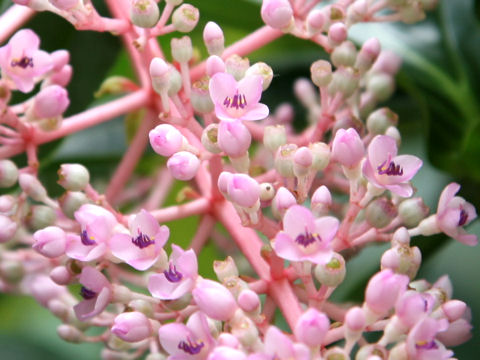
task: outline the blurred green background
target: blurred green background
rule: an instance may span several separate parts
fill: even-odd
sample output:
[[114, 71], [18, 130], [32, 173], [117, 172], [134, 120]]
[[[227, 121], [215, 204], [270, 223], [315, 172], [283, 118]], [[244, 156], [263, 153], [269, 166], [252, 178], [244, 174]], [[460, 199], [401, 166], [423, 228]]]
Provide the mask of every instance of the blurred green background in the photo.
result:
[[[439, 6], [424, 22], [414, 25], [390, 24], [354, 25], [350, 37], [359, 43], [370, 37], [378, 36], [384, 48], [392, 49], [405, 60], [397, 79], [398, 85], [396, 93], [386, 104], [399, 114], [402, 143], [401, 152], [417, 155], [424, 160], [424, 165], [413, 181], [419, 193], [434, 213], [439, 194], [447, 183], [456, 181], [462, 184], [461, 195], [480, 209], [480, 48], [479, 3], [472, 0], [440, 0]], [[69, 23], [51, 13], [40, 13], [26, 25], [40, 34], [43, 50], [52, 51], [62, 48], [70, 50], [74, 74], [69, 90], [71, 105], [67, 113], [73, 114], [98, 103], [92, 96], [107, 75], [133, 76], [127, 57], [118, 39], [108, 34], [75, 31]], [[99, 346], [90, 344], [76, 345], [66, 344], [57, 337], [55, 329], [59, 322], [30, 298], [0, 294], [0, 359], [99, 359]], [[454, 297], [467, 302], [473, 311], [474, 339], [454, 349], [457, 359], [477, 359], [480, 346], [480, 287], [477, 278], [480, 274], [480, 247], [472, 248], [441, 236], [414, 240], [422, 249], [424, 261], [418, 277], [433, 282], [441, 275], [448, 274], [454, 285]], [[41, 177], [50, 185], [49, 192], [59, 194], [61, 190], [55, 183], [56, 171], [62, 162], [81, 162], [91, 169], [93, 183], [100, 188], [105, 184], [128, 145], [125, 119], [117, 119], [93, 129], [87, 129], [68, 138], [43, 147], [41, 153]], [[322, 50], [308, 42], [285, 36], [249, 56], [251, 62], [264, 61], [272, 66], [275, 75], [271, 88], [264, 94], [263, 101], [272, 109], [281, 102], [288, 101], [298, 105], [293, 96], [292, 84], [297, 77], [309, 77], [309, 67], [312, 62], [326, 56]], [[191, 35], [201, 54], [206, 55], [200, 36], [204, 25], [209, 20], [219, 23], [224, 31], [227, 45], [263, 25], [259, 13], [259, 1], [235, 0], [191, 0], [192, 4], [200, 9], [201, 17], [198, 27]], [[373, 246], [349, 263], [347, 269], [347, 280], [335, 291], [334, 298], [339, 301], [362, 300], [365, 282], [379, 267], [379, 259], [386, 246]], [[193, 218], [183, 222], [170, 222], [172, 241], [185, 244], [192, 237], [197, 219]], [[200, 262], [204, 274], [212, 276], [211, 261], [221, 255], [209, 246]], [[152, 153], [147, 153], [137, 170], [148, 173], [161, 160]], [[182, 36], [174, 34], [160, 39], [162, 46], [168, 50], [171, 36]], [[469, 226], [469, 231], [480, 235], [480, 221]], [[108, 14], [101, 1], [94, 1], [101, 13]], [[9, 0], [1, 0], [0, 9], [2, 13], [10, 4]], [[174, 203], [174, 192], [168, 202]]]

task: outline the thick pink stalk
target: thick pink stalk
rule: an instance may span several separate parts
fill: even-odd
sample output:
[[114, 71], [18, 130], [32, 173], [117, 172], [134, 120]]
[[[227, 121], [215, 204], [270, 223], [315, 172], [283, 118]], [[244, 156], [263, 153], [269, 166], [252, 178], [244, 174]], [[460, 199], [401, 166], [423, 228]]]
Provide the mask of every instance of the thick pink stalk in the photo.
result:
[[192, 201], [188, 203], [176, 206], [172, 206], [157, 210], [151, 212], [152, 215], [161, 223], [183, 218], [194, 215], [198, 215], [208, 213], [211, 207], [210, 200], [203, 197]]
[[31, 18], [35, 13], [35, 11], [25, 6], [17, 5], [13, 5], [6, 10], [0, 17], [0, 43], [4, 42], [19, 28]]

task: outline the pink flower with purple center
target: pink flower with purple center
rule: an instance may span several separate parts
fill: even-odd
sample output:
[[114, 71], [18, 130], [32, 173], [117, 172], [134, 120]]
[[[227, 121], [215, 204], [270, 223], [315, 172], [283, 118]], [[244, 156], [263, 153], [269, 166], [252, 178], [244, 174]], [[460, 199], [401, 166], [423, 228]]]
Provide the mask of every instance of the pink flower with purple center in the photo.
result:
[[292, 261], [303, 261], [307, 260], [317, 264], [325, 264], [330, 260], [333, 253], [330, 244], [338, 229], [339, 223], [336, 218], [328, 216], [319, 218], [315, 218], [308, 208], [298, 205], [293, 205], [285, 213], [283, 220], [283, 224], [284, 230], [279, 232], [273, 241], [273, 247], [278, 256], [284, 259]]
[[406, 347], [409, 358], [419, 360], [436, 360], [449, 359], [454, 353], [446, 348], [442, 343], [435, 339], [437, 333], [444, 331], [448, 328], [448, 321], [444, 319], [437, 320], [432, 318], [426, 317], [421, 320], [412, 328], [407, 337], [406, 342]]
[[84, 300], [74, 306], [74, 310], [77, 317], [80, 321], [84, 321], [93, 317], [101, 313], [110, 302], [112, 295], [111, 285], [105, 276], [99, 271], [92, 267], [84, 267], [80, 275], [79, 281], [82, 286], [80, 293]]
[[24, 29], [17, 32], [10, 40], [7, 45], [0, 48], [0, 67], [2, 71], [2, 76], [12, 81], [17, 89], [25, 93], [29, 92], [33, 89], [37, 77], [43, 75], [52, 69], [53, 63], [49, 54], [45, 51], [39, 50], [40, 40], [38, 36], [30, 29]]
[[310, 350], [304, 344], [298, 343], [293, 343], [288, 336], [283, 333], [275, 326], [270, 326], [265, 335], [263, 352], [268, 355], [267, 359], [284, 360], [294, 359], [299, 360], [310, 360]]
[[397, 146], [395, 141], [392, 137], [383, 135], [377, 135], [371, 142], [368, 148], [368, 155], [366, 160], [363, 165], [363, 173], [370, 183], [379, 188], [384, 188], [402, 197], [410, 197], [413, 193], [413, 187], [408, 183], [422, 166], [422, 162], [418, 157], [410, 155], [397, 155]]
[[109, 246], [113, 255], [124, 261], [131, 266], [138, 270], [143, 271], [151, 267], [157, 261], [161, 254], [163, 248], [169, 237], [169, 228], [164, 225], [160, 226], [155, 218], [149, 213], [142, 209], [132, 220], [130, 226], [130, 234], [123, 233], [114, 235], [109, 242]]
[[265, 104], [259, 103], [262, 91], [263, 78], [257, 75], [245, 77], [237, 83], [234, 77], [227, 73], [217, 73], [210, 79], [209, 88], [210, 95], [215, 106], [215, 113], [219, 120], [231, 121], [236, 119], [241, 120], [260, 120], [266, 118], [269, 113], [269, 109]]
[[150, 275], [148, 282], [148, 288], [153, 297], [163, 300], [172, 300], [177, 299], [193, 289], [198, 275], [198, 265], [195, 253], [192, 249], [185, 251], [176, 245], [172, 244], [172, 248], [173, 250], [169, 260], [169, 267], [161, 273]]
[[476, 218], [477, 216], [474, 206], [460, 197], [454, 195], [460, 190], [460, 185], [456, 183], [451, 183], [442, 191], [439, 200], [436, 217], [438, 227], [447, 235], [467, 245], [473, 246], [477, 244], [478, 240], [477, 236], [473, 234], [468, 234], [463, 228]]
[[84, 204], [74, 214], [76, 220], [81, 226], [80, 235], [68, 234], [67, 239], [66, 254], [71, 258], [83, 261], [90, 261], [98, 259], [105, 254], [108, 249], [107, 245], [115, 227], [119, 224], [111, 212], [99, 206], [91, 204]]

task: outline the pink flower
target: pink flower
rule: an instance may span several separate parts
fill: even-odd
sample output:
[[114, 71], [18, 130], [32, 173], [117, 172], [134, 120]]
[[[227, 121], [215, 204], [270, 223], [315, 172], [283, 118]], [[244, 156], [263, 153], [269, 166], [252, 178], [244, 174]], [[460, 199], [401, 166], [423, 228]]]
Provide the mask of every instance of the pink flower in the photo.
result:
[[317, 264], [322, 263], [326, 263], [331, 259], [332, 253], [330, 243], [337, 231], [339, 223], [336, 218], [328, 216], [315, 219], [310, 210], [302, 206], [295, 205], [289, 208], [284, 215], [283, 222], [284, 231], [280, 231], [275, 237], [273, 245], [275, 251], [281, 258], [292, 261], [303, 261], [308, 260]]
[[80, 294], [85, 299], [73, 307], [77, 317], [80, 321], [84, 321], [93, 317], [101, 313], [110, 302], [112, 295], [111, 285], [105, 276], [99, 271], [92, 267], [84, 267], [80, 275], [79, 282], [83, 285]]
[[453, 355], [452, 351], [446, 349], [444, 345], [435, 339], [436, 334], [446, 330], [448, 326], [448, 321], [445, 319], [438, 320], [427, 317], [417, 323], [408, 334], [406, 342], [406, 347], [409, 358], [419, 360], [437, 360], [448, 359]]
[[138, 270], [143, 271], [151, 267], [158, 259], [165, 244], [169, 237], [169, 228], [164, 225], [160, 226], [155, 218], [145, 210], [141, 210], [134, 218], [130, 225], [130, 234], [117, 234], [112, 237], [109, 244], [111, 250], [114, 255], [128, 264]]
[[47, 73], [53, 66], [50, 56], [46, 51], [39, 50], [40, 40], [38, 36], [30, 29], [24, 29], [17, 32], [10, 40], [7, 45], [0, 48], [0, 67], [2, 71], [2, 75], [12, 80], [18, 90], [25, 93], [30, 92], [34, 87], [36, 80], [35, 78]]
[[50, 226], [43, 229], [36, 231], [33, 235], [35, 242], [32, 247], [38, 252], [43, 255], [50, 258], [54, 258], [62, 255], [65, 253], [66, 241], [66, 235], [64, 231], [60, 228], [55, 226]]
[[381, 135], [377, 135], [371, 142], [368, 148], [368, 155], [363, 167], [363, 173], [370, 183], [379, 188], [385, 188], [398, 195], [404, 197], [410, 197], [413, 193], [412, 187], [408, 182], [417, 172], [422, 165], [422, 161], [415, 156], [409, 155], [401, 155], [397, 156], [397, 146], [395, 140], [389, 136]]
[[247, 357], [244, 352], [227, 346], [217, 346], [209, 355], [207, 360], [245, 360], [248, 358]]
[[66, 254], [71, 258], [83, 261], [91, 261], [99, 258], [105, 254], [108, 248], [107, 244], [112, 234], [114, 227], [118, 224], [112, 213], [99, 206], [91, 204], [84, 204], [74, 213], [75, 219], [81, 224], [81, 231], [80, 236], [71, 234], [67, 235], [67, 241]]
[[262, 84], [263, 80], [261, 76], [247, 76], [242, 79], [238, 83], [233, 76], [227, 73], [216, 73], [211, 79], [209, 85], [210, 95], [215, 106], [215, 112], [217, 117], [221, 120], [229, 121], [237, 119], [242, 120], [258, 120], [266, 118], [269, 113], [269, 109], [265, 104], [259, 103], [262, 91]]
[[172, 323], [164, 325], [159, 329], [159, 340], [164, 350], [170, 355], [169, 359], [182, 360], [202, 360], [206, 358], [215, 344], [214, 340], [211, 335], [206, 316], [200, 312], [195, 312], [188, 320], [186, 325], [178, 323]]
[[431, 314], [434, 304], [434, 298], [430, 295], [426, 293], [421, 293], [414, 291], [405, 291], [399, 298], [395, 306], [395, 312], [400, 321], [404, 326], [408, 328], [412, 328], [415, 324], [425, 316]]
[[117, 336], [121, 339], [128, 342], [137, 342], [149, 338], [152, 334], [152, 327], [148, 318], [142, 313], [137, 311], [127, 312], [119, 314], [115, 319], [111, 331]]
[[463, 228], [463, 226], [467, 225], [478, 216], [473, 205], [467, 202], [461, 197], [453, 196], [460, 190], [460, 185], [456, 183], [450, 183], [442, 192], [439, 199], [436, 218], [438, 227], [447, 235], [467, 245], [473, 246], [477, 244], [478, 240], [477, 235], [467, 233]]
[[153, 296], [154, 297], [163, 300], [170, 300], [177, 299], [193, 289], [198, 273], [198, 265], [196, 255], [192, 249], [185, 251], [176, 245], [172, 244], [172, 253], [170, 257], [169, 268], [162, 273], [151, 275], [148, 280], [148, 289]]
[[212, 280], [206, 279], [200, 279], [192, 293], [193, 297], [200, 310], [204, 312], [209, 317], [216, 320], [226, 321], [232, 318], [237, 308], [236, 302], [233, 296], [228, 289], [221, 284]]

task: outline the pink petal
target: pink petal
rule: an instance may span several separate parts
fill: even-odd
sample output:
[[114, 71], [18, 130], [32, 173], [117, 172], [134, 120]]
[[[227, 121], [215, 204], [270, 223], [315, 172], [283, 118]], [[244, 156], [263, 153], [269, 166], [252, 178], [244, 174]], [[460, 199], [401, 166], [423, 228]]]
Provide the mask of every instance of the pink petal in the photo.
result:
[[132, 235], [137, 235], [139, 230], [143, 233], [147, 235], [151, 238], [158, 232], [160, 227], [157, 221], [150, 213], [143, 209], [134, 217], [134, 218], [130, 226], [130, 230]]
[[30, 54], [34, 51], [38, 49], [40, 44], [40, 40], [38, 36], [37, 36], [35, 32], [29, 29], [22, 29], [13, 35], [9, 41], [9, 43], [12, 47], [12, 57], [20, 57], [24, 56], [26, 50]]
[[329, 248], [321, 248], [316, 250], [316, 251], [309, 254], [304, 255], [302, 260], [308, 260], [313, 263], [316, 264], [326, 264], [331, 260], [333, 255], [333, 251]]
[[163, 300], [173, 300], [179, 298], [191, 290], [194, 286], [194, 282], [191, 278], [186, 278], [177, 283], [173, 283], [167, 280], [164, 274], [160, 273], [151, 275], [148, 280], [148, 289], [151, 294], [156, 298]]
[[160, 328], [158, 332], [161, 345], [170, 355], [178, 353], [183, 351], [178, 348], [179, 343], [189, 338], [193, 341], [197, 340], [191, 330], [187, 328], [184, 324], [173, 323], [164, 325]]
[[440, 196], [437, 209], [437, 213], [439, 214], [444, 212], [447, 207], [449, 203], [454, 197], [456, 193], [460, 190], [460, 185], [456, 183], [451, 183], [445, 187]]
[[307, 231], [311, 233], [315, 231], [315, 227], [314, 218], [311, 212], [306, 208], [302, 206], [298, 205], [292, 205], [286, 212], [283, 219], [283, 224], [284, 230], [291, 238], [295, 239], [299, 234], [303, 234]]
[[422, 160], [415, 156], [411, 155], [402, 155], [392, 158], [392, 161], [403, 170], [403, 175], [377, 175], [377, 176], [383, 184], [396, 184], [407, 181], [411, 180], [418, 171], [423, 164]]
[[320, 237], [323, 243], [330, 243], [336, 234], [339, 226], [339, 220], [334, 217], [329, 216], [325, 216], [315, 220], [315, 231]]
[[258, 103], [261, 97], [262, 92], [262, 88], [263, 78], [258, 75], [254, 75], [250, 76], [246, 76], [238, 82], [238, 94], [245, 95], [245, 99], [247, 104], [247, 109], [254, 105]]
[[270, 326], [267, 331], [264, 342], [265, 342], [264, 350], [267, 354], [272, 355], [276, 355], [282, 359], [294, 359], [294, 349], [292, 341], [277, 328], [274, 326]]
[[101, 291], [103, 288], [111, 286], [108, 279], [99, 271], [92, 267], [87, 266], [83, 268], [80, 276], [79, 281], [82, 285], [91, 290], [97, 293]]
[[210, 95], [215, 105], [221, 105], [224, 101], [227, 96], [233, 98], [237, 89], [237, 83], [233, 76], [229, 74], [225, 73], [216, 73], [210, 80], [209, 85], [209, 89]]
[[109, 288], [103, 288], [96, 298], [81, 301], [81, 302], [74, 306], [74, 310], [77, 317], [80, 321], [84, 321], [97, 315], [101, 313], [106, 307], [109, 303], [111, 298], [111, 292]]
[[407, 183], [403, 183], [405, 184], [384, 185], [385, 188], [398, 195], [405, 198], [411, 197], [413, 194], [413, 189], [411, 185]]
[[397, 154], [397, 146], [395, 141], [392, 137], [383, 135], [378, 135], [373, 139], [368, 147], [368, 160], [374, 169], [375, 172], [376, 167], [380, 166], [383, 162], [388, 160], [389, 156], [393, 159]]
[[292, 261], [301, 261], [304, 257], [304, 253], [300, 250], [300, 246], [285, 232], [279, 232], [276, 236], [274, 240], [273, 245], [275, 251], [278, 256], [284, 259]]
[[104, 255], [107, 250], [106, 244], [102, 243], [95, 245], [87, 246], [82, 243], [79, 235], [67, 234], [67, 243], [65, 251], [68, 257], [82, 261], [90, 261], [95, 260], [99, 258]]
[[266, 118], [269, 114], [269, 109], [266, 105], [261, 103], [256, 104], [250, 108], [247, 109], [249, 110], [238, 119], [249, 121], [261, 120]]

